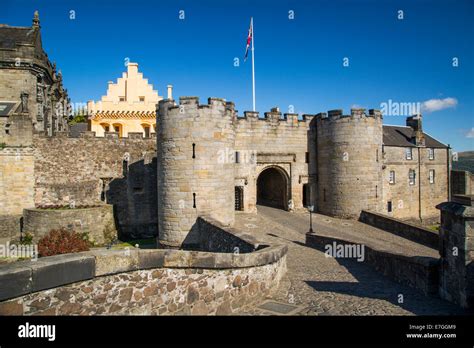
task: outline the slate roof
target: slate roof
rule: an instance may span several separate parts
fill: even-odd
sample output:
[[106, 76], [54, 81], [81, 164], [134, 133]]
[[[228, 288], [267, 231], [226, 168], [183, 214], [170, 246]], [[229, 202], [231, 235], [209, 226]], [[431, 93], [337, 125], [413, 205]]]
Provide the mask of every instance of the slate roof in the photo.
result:
[[[407, 147], [416, 147], [411, 141], [412, 137], [414, 137], [414, 132], [412, 128], [405, 126], [401, 126], [383, 125], [383, 141], [384, 145], [388, 146]], [[448, 146], [440, 142], [424, 132], [425, 140], [425, 146], [433, 148], [447, 148]]]
[[2, 24], [0, 27], [0, 48], [16, 48], [16, 44], [29, 44], [34, 45], [36, 41], [39, 31], [34, 29], [30, 27], [14, 27]]

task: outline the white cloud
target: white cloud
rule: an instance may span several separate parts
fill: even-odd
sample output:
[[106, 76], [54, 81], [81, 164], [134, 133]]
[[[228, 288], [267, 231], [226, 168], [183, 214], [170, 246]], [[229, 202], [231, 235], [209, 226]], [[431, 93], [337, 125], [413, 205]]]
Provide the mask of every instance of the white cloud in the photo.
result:
[[442, 110], [447, 108], [451, 108], [455, 107], [458, 103], [457, 99], [455, 98], [447, 97], [449, 98], [439, 99], [431, 99], [423, 102], [422, 105], [422, 111], [428, 112], [432, 112]]
[[474, 127], [466, 133], [466, 137], [469, 138], [474, 138]]

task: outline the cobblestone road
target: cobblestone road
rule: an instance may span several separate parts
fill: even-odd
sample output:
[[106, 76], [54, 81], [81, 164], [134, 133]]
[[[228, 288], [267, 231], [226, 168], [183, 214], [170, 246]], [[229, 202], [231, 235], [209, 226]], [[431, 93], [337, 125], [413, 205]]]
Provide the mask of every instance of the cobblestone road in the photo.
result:
[[[309, 226], [308, 214], [300, 213], [289, 213], [281, 210], [258, 206], [258, 215], [237, 214], [236, 227], [255, 235], [262, 241], [284, 243], [288, 245], [287, 265], [288, 269], [279, 289], [272, 299], [282, 303], [288, 303], [299, 307], [298, 314], [305, 315], [440, 315], [467, 314], [462, 310], [452, 304], [437, 298], [427, 297], [413, 289], [395, 282], [375, 271], [371, 266], [355, 260], [327, 258], [323, 252], [304, 246], [305, 236]], [[323, 229], [328, 230], [328, 226], [337, 230], [356, 231], [367, 228], [366, 233], [375, 233], [372, 227], [353, 221], [341, 220], [315, 214], [313, 226], [316, 232]], [[420, 245], [420, 249], [408, 241], [407, 253], [411, 254], [418, 251], [420, 255], [436, 256], [437, 252]], [[247, 308], [241, 314], [273, 314], [257, 308]], [[393, 236], [393, 248], [400, 248], [404, 247], [398, 236]], [[400, 295], [403, 295], [403, 303], [399, 303]], [[390, 242], [384, 241], [386, 247], [390, 247]]]

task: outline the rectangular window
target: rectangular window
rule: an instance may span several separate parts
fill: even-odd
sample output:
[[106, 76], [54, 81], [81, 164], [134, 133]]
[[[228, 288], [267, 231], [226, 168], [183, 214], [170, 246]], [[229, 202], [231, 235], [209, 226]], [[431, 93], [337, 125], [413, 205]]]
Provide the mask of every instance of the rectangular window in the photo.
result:
[[306, 152], [305, 155], [305, 163], [309, 163], [309, 152]]
[[429, 160], [434, 160], [434, 148], [429, 148], [428, 150], [428, 154]]
[[405, 153], [407, 161], [408, 160], [412, 160], [413, 156], [412, 158], [412, 148], [406, 148]]
[[144, 127], [145, 134], [145, 138], [149, 138], [150, 136], [150, 127]]
[[434, 169], [430, 169], [429, 172], [429, 182], [430, 184], [434, 184], [435, 178], [435, 171]]
[[388, 201], [387, 204], [387, 210], [388, 212], [392, 212], [392, 201]]
[[409, 171], [409, 185], [415, 185], [415, 181], [416, 175], [415, 170], [411, 169]]
[[238, 163], [236, 164], [240, 163], [240, 154], [237, 150], [237, 152], [235, 152], [235, 163]]
[[140, 96], [139, 99], [140, 102], [144, 102], [145, 101], [145, 97], [144, 96]]
[[391, 184], [395, 184], [395, 171], [391, 170], [389, 173], [389, 183]]
[[119, 97], [119, 101], [122, 102], [126, 101], [125, 100], [125, 97], [123, 96], [121, 97]]

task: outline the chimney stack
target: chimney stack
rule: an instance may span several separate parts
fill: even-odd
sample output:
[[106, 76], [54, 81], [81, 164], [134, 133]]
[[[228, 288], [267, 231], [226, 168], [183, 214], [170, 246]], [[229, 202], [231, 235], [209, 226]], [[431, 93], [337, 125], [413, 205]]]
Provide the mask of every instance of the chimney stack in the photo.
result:
[[424, 146], [425, 144], [425, 140], [422, 128], [422, 116], [421, 114], [417, 114], [406, 118], [406, 125], [412, 128], [414, 132], [414, 137], [413, 135], [412, 142], [417, 146]]
[[172, 91], [173, 87], [172, 85], [167, 85], [167, 99], [173, 99], [172, 95]]

